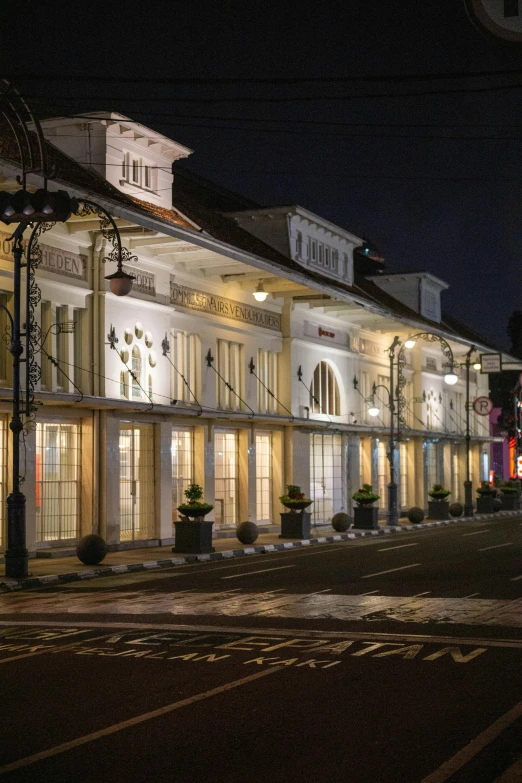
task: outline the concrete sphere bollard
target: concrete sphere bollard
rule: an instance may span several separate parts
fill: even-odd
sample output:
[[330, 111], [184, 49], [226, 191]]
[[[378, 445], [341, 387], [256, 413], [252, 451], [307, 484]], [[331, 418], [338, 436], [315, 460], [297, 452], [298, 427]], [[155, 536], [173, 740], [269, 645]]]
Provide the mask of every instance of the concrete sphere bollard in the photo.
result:
[[425, 515], [423, 510], [419, 507], [411, 507], [408, 512], [407, 515], [408, 520], [413, 524], [420, 524], [424, 519]]
[[449, 512], [452, 517], [458, 517], [462, 516], [464, 509], [462, 504], [457, 502], [456, 502], [449, 504]]
[[90, 534], [82, 538], [78, 544], [76, 550], [77, 558], [83, 563], [87, 565], [97, 565], [104, 559], [107, 553], [108, 549], [104, 539], [99, 536], [94, 534]]
[[345, 512], [339, 512], [333, 515], [331, 522], [333, 529], [338, 532], [344, 532], [349, 529], [352, 524], [352, 520], [349, 515]]
[[257, 525], [253, 522], [245, 521], [240, 524], [237, 529], [236, 534], [239, 541], [244, 544], [253, 544], [256, 540], [258, 538], [259, 532]]

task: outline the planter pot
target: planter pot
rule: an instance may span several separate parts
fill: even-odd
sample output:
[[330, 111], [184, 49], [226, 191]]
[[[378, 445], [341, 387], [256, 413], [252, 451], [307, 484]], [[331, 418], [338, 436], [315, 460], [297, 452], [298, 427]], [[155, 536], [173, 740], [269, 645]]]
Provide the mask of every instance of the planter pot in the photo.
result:
[[510, 493], [502, 494], [500, 498], [502, 504], [501, 507], [502, 510], [519, 510], [520, 506], [518, 491], [514, 493]]
[[181, 506], [177, 508], [181, 516], [189, 518], [199, 519], [210, 513], [213, 507], [201, 508], [197, 508], [188, 509]]
[[292, 538], [305, 539], [310, 538], [311, 514], [305, 511], [299, 513], [285, 512], [281, 513], [281, 533], [279, 537], [284, 538]]
[[494, 495], [490, 494], [486, 494], [484, 495], [480, 495], [477, 499], [477, 513], [490, 514], [494, 512], [494, 505], [493, 503], [494, 499]]
[[295, 501], [291, 502], [283, 503], [284, 507], [294, 511], [302, 511], [312, 504], [313, 500], [305, 500], [301, 501]]
[[444, 520], [449, 519], [449, 501], [428, 501], [428, 517], [431, 519]]
[[365, 505], [355, 507], [354, 512], [354, 527], [361, 529], [379, 529], [378, 518], [379, 509], [377, 507]]
[[200, 520], [196, 521], [190, 521], [177, 521], [174, 523], [175, 527], [175, 545], [171, 551], [178, 553], [201, 554], [211, 553], [215, 551], [212, 545], [212, 530], [213, 522]]

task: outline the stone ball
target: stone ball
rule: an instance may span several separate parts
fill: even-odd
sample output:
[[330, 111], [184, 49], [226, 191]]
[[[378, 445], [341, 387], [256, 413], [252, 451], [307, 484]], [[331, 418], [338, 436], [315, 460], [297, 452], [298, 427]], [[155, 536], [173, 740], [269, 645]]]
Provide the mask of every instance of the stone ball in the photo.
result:
[[349, 515], [345, 512], [339, 512], [333, 515], [331, 522], [333, 529], [338, 532], [344, 532], [349, 529], [351, 524], [352, 524], [352, 520]]
[[257, 540], [259, 533], [257, 525], [252, 522], [246, 521], [241, 523], [238, 527], [236, 531], [236, 535], [239, 541], [244, 544], [253, 544]]
[[502, 503], [500, 499], [498, 498], [494, 498], [493, 501], [493, 511], [496, 512], [502, 509]]
[[408, 512], [407, 515], [408, 520], [413, 524], [419, 524], [425, 519], [425, 514], [423, 510], [419, 507], [411, 507]]
[[458, 517], [462, 516], [464, 509], [462, 504], [458, 502], [454, 502], [449, 505], [449, 512], [450, 516], [454, 517]]
[[107, 546], [103, 538], [93, 533], [82, 538], [78, 544], [76, 550], [77, 558], [83, 563], [87, 565], [98, 565], [105, 557], [108, 550]]

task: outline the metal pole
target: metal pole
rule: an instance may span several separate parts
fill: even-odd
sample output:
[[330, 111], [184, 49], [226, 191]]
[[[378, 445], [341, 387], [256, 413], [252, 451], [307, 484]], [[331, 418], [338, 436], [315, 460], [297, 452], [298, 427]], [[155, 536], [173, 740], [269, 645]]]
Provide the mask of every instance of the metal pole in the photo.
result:
[[8, 547], [5, 553], [6, 577], [18, 579], [28, 576], [28, 551], [26, 547], [26, 497], [20, 490], [20, 436], [23, 426], [20, 414], [20, 364], [23, 351], [20, 332], [21, 286], [21, 267], [23, 255], [22, 238], [25, 226], [20, 225], [14, 235], [13, 255], [14, 261], [14, 283], [12, 339], [10, 349], [13, 359], [13, 409], [10, 427], [13, 434], [12, 443], [12, 491], [7, 500], [8, 511], [7, 530], [7, 543]]
[[387, 526], [398, 526], [398, 496], [396, 480], [395, 459], [395, 452], [396, 448], [395, 439], [395, 424], [394, 420], [395, 414], [394, 369], [395, 349], [399, 342], [399, 338], [396, 336], [389, 350], [390, 364], [390, 381], [389, 398], [390, 420], [390, 438], [388, 454], [390, 469], [390, 481], [388, 485], [388, 501]]
[[466, 432], [465, 436], [466, 448], [466, 476], [464, 484], [465, 493], [464, 512], [464, 516], [472, 516], [474, 512], [472, 494], [472, 482], [470, 476], [470, 465], [471, 457], [470, 453], [471, 447], [470, 422], [470, 369], [472, 348], [466, 355], [465, 365], [466, 371]]

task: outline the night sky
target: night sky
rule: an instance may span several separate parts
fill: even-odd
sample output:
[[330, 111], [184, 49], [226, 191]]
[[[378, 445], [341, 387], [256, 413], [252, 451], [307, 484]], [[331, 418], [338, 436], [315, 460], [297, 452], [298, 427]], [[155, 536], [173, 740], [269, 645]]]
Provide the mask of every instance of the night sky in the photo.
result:
[[[522, 154], [522, 47], [485, 38], [470, 23], [462, 0], [357, 0], [340, 3], [249, 2], [153, 2], [5, 3], [0, 61], [4, 72], [24, 91], [34, 108], [48, 114], [117, 110], [195, 150], [186, 165], [196, 172], [264, 204], [299, 204], [374, 242], [394, 269], [428, 270], [452, 285], [442, 300], [447, 310], [506, 346], [506, 323], [511, 310], [521, 308]], [[326, 77], [376, 77], [376, 81], [256, 85], [248, 79], [313, 78]], [[394, 81], [388, 77], [497, 71], [519, 69], [514, 75]], [[170, 84], [166, 80], [221, 78], [246, 80], [232, 85]], [[483, 88], [508, 85], [494, 92]]]

